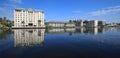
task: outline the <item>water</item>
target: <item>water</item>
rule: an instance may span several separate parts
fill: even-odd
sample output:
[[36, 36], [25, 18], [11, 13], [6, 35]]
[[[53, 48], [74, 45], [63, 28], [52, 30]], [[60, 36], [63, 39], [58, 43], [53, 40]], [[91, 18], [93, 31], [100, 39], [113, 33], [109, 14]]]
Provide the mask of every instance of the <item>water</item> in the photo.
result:
[[51, 29], [47, 30], [43, 29], [15, 29], [10, 31], [4, 32], [5, 31], [0, 31], [0, 58], [120, 58], [120, 28], [76, 28], [78, 29], [73, 28], [69, 28], [67, 29]]

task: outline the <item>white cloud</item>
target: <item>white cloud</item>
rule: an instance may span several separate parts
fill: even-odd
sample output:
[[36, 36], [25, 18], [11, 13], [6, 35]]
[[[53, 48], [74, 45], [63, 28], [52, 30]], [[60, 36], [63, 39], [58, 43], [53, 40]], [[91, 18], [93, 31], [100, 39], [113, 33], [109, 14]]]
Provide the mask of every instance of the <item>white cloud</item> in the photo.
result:
[[111, 14], [120, 12], [120, 6], [116, 6], [112, 7], [109, 7], [105, 9], [100, 10], [88, 13], [92, 16], [98, 16], [107, 14]]
[[22, 2], [22, 0], [9, 0], [14, 3], [17, 3], [21, 4]]

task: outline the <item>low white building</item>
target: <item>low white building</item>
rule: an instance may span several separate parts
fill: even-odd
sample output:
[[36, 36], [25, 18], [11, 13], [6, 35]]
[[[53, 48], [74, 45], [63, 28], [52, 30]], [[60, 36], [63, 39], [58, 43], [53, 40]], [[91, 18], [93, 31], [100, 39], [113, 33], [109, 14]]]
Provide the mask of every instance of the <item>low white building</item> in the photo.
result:
[[75, 23], [67, 22], [58, 22], [52, 21], [54, 22], [47, 22], [47, 25], [53, 27], [75, 27]]
[[44, 11], [40, 10], [27, 9], [23, 8], [16, 8], [14, 11], [14, 27], [18, 28], [21, 27], [45, 27], [44, 22]]
[[70, 22], [66, 22], [65, 25], [65, 27], [75, 27], [75, 23]]
[[47, 22], [47, 25], [53, 27], [64, 27], [64, 22], [58, 22], [52, 21], [54, 22]]

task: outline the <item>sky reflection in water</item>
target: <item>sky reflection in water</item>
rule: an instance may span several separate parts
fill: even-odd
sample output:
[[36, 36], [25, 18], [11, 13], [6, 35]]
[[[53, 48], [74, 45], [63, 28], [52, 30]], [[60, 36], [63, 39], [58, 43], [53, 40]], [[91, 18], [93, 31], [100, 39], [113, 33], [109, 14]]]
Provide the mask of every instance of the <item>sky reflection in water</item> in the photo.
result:
[[79, 57], [77, 58], [84, 57], [103, 58], [110, 57], [108, 58], [113, 58], [120, 57], [119, 55], [120, 53], [120, 28], [68, 28], [66, 29], [45, 29], [15, 29], [11, 31], [7, 32], [4, 32], [0, 31], [0, 58], [7, 57], [19, 57], [32, 58], [36, 57], [41, 58], [39, 57], [46, 58], [74, 58]]

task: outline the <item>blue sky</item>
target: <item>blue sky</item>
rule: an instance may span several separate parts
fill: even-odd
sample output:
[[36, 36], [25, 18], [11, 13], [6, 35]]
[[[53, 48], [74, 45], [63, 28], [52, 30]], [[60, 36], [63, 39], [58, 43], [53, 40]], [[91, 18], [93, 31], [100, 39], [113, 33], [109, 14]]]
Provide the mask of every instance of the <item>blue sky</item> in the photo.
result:
[[44, 10], [45, 14], [45, 17], [46, 21], [54, 21], [52, 20], [61, 21], [67, 21], [71, 19], [75, 19], [90, 20], [96, 20], [94, 19], [100, 20], [104, 20], [108, 22], [120, 22], [120, 0], [0, 0], [0, 17], [4, 17], [5, 16], [12, 20], [13, 20], [13, 12], [14, 8], [30, 8]]

